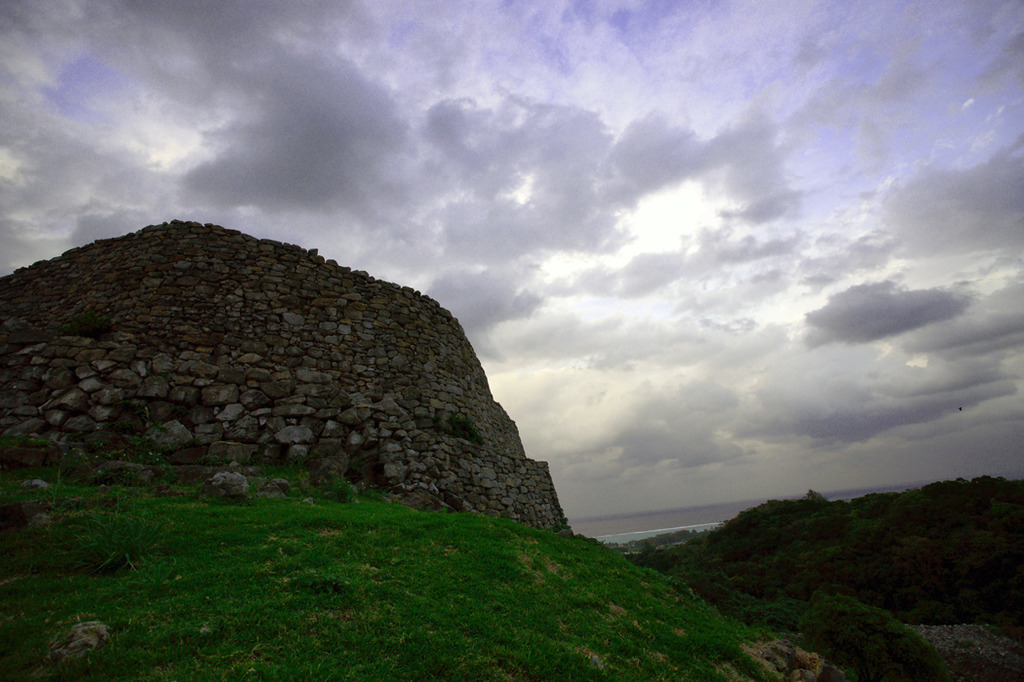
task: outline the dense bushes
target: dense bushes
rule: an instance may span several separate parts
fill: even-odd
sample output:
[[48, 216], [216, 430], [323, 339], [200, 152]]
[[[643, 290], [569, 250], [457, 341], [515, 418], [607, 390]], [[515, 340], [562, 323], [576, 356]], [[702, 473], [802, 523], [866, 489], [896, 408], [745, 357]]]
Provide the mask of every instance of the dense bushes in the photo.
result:
[[1024, 482], [985, 477], [936, 483], [903, 493], [874, 494], [848, 501], [829, 502], [817, 494], [793, 501], [771, 501], [744, 512], [719, 529], [687, 544], [638, 555], [634, 561], [680, 578], [704, 598], [745, 621], [796, 630], [801, 613], [818, 589], [849, 595], [866, 604], [889, 610], [901, 621], [928, 623], [991, 622], [1019, 638], [1024, 634]]
[[806, 643], [832, 661], [856, 672], [858, 682], [945, 682], [951, 679], [936, 650], [912, 629], [896, 620], [885, 610], [865, 605], [850, 597], [818, 595], [800, 621], [801, 630]]

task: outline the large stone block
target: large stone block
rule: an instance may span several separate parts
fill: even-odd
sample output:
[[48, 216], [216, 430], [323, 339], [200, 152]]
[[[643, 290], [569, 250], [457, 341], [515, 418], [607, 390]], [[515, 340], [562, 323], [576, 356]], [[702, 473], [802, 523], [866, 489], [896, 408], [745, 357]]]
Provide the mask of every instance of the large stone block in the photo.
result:
[[236, 462], [239, 464], [249, 464], [252, 460], [257, 448], [256, 444], [248, 444], [236, 442], [224, 441], [218, 441], [210, 444], [207, 455], [210, 462]]
[[191, 442], [195, 437], [193, 433], [179, 421], [174, 420], [162, 424], [158, 424], [149, 428], [145, 436], [161, 447], [169, 449], [178, 448], [182, 447]]
[[291, 425], [283, 428], [275, 433], [274, 437], [278, 443], [285, 445], [302, 444], [310, 444], [316, 441], [313, 431], [307, 427], [298, 425]]
[[237, 402], [239, 397], [239, 393], [238, 386], [231, 384], [215, 384], [203, 388], [202, 393], [202, 402], [204, 405], [213, 406], [225, 405]]

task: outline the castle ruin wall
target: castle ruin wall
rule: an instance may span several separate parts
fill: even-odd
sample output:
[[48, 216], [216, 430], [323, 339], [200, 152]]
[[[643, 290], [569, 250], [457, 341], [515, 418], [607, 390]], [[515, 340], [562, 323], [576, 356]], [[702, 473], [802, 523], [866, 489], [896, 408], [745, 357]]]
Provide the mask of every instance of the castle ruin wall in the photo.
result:
[[[100, 432], [137, 432], [171, 450], [202, 447], [208, 454], [244, 464], [280, 461], [343, 461], [348, 476], [407, 495], [426, 493], [452, 507], [507, 517], [535, 527], [556, 527], [565, 522], [546, 463], [527, 459], [515, 424], [492, 396], [482, 367], [456, 318], [429, 297], [326, 260], [313, 251], [208, 224], [175, 221], [71, 250], [0, 279], [0, 433], [70, 441]], [[112, 330], [96, 338], [60, 334], [61, 327], [89, 312], [109, 318]], [[474, 426], [480, 438], [457, 438], [450, 424]]]

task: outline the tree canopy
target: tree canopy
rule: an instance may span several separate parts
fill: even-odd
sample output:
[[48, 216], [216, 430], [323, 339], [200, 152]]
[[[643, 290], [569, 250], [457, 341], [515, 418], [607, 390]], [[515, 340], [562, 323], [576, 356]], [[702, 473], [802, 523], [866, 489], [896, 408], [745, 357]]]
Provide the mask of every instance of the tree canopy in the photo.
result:
[[743, 512], [720, 528], [686, 544], [643, 553], [632, 560], [679, 578], [706, 599], [743, 620], [793, 630], [816, 590], [848, 595], [868, 605], [886, 609], [902, 622], [944, 624], [981, 621], [997, 625], [1019, 640], [1024, 633], [1024, 482], [991, 477], [939, 482], [901, 493], [877, 493], [847, 501], [829, 501], [811, 490], [803, 499], [786, 501], [774, 500]]

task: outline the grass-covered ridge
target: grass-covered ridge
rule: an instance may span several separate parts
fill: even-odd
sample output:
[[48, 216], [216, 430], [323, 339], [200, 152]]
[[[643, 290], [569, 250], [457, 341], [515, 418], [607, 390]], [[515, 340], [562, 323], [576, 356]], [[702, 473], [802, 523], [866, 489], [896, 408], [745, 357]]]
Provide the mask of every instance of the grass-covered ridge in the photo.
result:
[[[729, 620], [654, 572], [638, 568], [598, 544], [477, 515], [421, 512], [367, 498], [345, 505], [321, 497], [308, 504], [299, 492], [287, 498], [235, 503], [201, 500], [190, 490], [180, 497], [161, 497], [116, 486], [106, 491], [60, 483], [45, 491], [21, 490], [17, 482], [34, 477], [53, 479], [55, 471], [22, 471], [0, 475], [1, 502], [44, 497], [52, 502], [52, 523], [0, 534], [0, 663], [6, 679], [29, 679], [35, 671], [50, 679], [87, 680], [302, 679], [360, 680], [427, 679], [502, 680], [715, 680], [770, 679], [740, 648], [758, 634]], [[86, 656], [54, 665], [43, 662], [49, 644], [77, 622], [99, 619], [111, 628], [110, 643]], [[116, 556], [111, 562], [96, 561], [97, 539]], [[133, 553], [128, 564], [118, 560], [121, 543]]]

